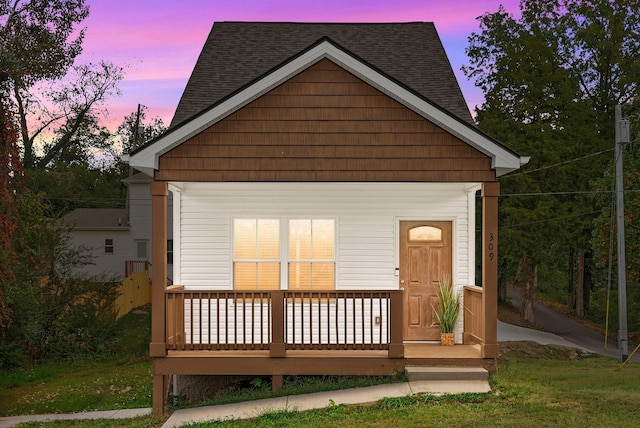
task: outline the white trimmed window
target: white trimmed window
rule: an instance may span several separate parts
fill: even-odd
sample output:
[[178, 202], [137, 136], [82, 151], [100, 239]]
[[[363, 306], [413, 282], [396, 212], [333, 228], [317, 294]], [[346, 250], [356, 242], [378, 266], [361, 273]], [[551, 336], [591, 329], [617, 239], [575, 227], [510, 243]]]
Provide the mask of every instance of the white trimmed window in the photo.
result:
[[233, 265], [234, 289], [243, 290], [263, 290], [280, 288], [280, 221], [276, 219], [234, 219], [234, 260]]
[[233, 248], [233, 272], [234, 290], [307, 289], [326, 290], [335, 289], [335, 219], [292, 219], [285, 221], [278, 219], [234, 219]]
[[289, 289], [303, 289], [326, 290], [335, 289], [335, 231], [334, 220], [328, 219], [297, 219], [289, 221], [289, 248], [288, 267]]

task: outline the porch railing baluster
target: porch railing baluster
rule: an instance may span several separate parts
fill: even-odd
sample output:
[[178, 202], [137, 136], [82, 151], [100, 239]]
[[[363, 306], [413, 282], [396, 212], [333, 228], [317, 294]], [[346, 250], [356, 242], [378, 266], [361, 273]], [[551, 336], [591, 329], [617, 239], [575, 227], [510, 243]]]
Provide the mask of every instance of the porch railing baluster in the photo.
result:
[[356, 342], [357, 344], [356, 327], [356, 299], [355, 294], [352, 294], [351, 302], [352, 310], [352, 316], [351, 321], [353, 338], [352, 339], [352, 349], [357, 349]]
[[[378, 299], [380, 319], [379, 337], [378, 340], [379, 344], [381, 344], [382, 344], [383, 321], [384, 320], [388, 319], [388, 315], [387, 313], [385, 317], [383, 317], [383, 312], [382, 307], [383, 309], [382, 303], [383, 299]], [[380, 345], [378, 347], [378, 349], [380, 349]]]
[[395, 357], [403, 355], [402, 334], [402, 291], [349, 291], [277, 290], [268, 292], [202, 291], [185, 291], [183, 286], [166, 290], [167, 324], [167, 336], [166, 341], [168, 350], [269, 350], [272, 357], [285, 357], [287, 349], [312, 350], [334, 349], [339, 350], [386, 350]]

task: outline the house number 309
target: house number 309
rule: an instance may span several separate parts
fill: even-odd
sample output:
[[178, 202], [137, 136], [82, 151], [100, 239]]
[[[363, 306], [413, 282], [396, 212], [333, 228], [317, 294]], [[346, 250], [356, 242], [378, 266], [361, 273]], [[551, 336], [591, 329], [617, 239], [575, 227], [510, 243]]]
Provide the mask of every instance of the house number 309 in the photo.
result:
[[495, 257], [494, 248], [495, 248], [494, 241], [494, 233], [489, 233], [488, 248], [489, 251], [488, 256], [490, 261], [493, 261]]

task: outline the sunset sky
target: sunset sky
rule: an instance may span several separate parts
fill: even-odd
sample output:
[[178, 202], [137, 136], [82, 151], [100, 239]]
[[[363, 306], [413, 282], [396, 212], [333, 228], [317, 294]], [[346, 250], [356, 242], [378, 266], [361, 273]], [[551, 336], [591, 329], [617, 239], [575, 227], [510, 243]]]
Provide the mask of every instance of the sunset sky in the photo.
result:
[[109, 115], [104, 122], [111, 128], [122, 122], [124, 116], [134, 111], [139, 103], [147, 106], [149, 117], [160, 116], [168, 125], [199, 54], [214, 22], [223, 21], [360, 22], [396, 22], [429, 21], [434, 22], [470, 109], [482, 101], [482, 95], [460, 71], [460, 67], [467, 62], [465, 51], [468, 36], [478, 29], [477, 17], [486, 12], [495, 12], [502, 3], [510, 13], [518, 13], [518, 0], [286, 0], [87, 0], [91, 14], [83, 23], [86, 29], [83, 55], [76, 62], [83, 63], [107, 60], [125, 68], [125, 80], [120, 84], [121, 96], [110, 100], [107, 105]]

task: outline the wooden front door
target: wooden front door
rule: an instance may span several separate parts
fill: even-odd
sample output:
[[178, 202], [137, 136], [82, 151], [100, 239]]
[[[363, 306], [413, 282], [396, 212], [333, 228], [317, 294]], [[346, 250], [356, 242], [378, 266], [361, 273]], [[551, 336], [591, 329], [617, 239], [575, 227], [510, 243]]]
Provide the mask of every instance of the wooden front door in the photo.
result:
[[400, 287], [404, 289], [404, 339], [420, 341], [429, 340], [439, 340], [440, 332], [433, 308], [437, 306], [435, 287], [444, 275], [452, 276], [452, 222], [400, 221]]

